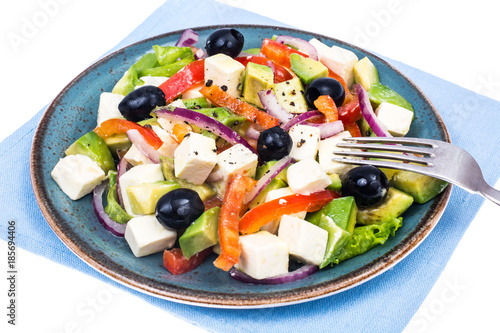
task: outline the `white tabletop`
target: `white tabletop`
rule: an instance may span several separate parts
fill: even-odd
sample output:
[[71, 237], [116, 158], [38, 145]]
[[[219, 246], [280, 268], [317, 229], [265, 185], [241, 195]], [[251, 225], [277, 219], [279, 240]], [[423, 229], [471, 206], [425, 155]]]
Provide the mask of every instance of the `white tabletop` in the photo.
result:
[[[472, 5], [460, 5], [458, 1], [401, 1], [397, 0], [315, 1], [223, 0], [226, 4], [241, 7], [302, 29], [327, 35], [352, 43], [413, 66], [481, 94], [500, 100], [500, 66], [498, 60], [500, 42], [497, 36], [500, 26], [497, 11], [489, 0], [476, 0]], [[0, 141], [5, 138], [51, 100], [71, 80], [92, 62], [127, 35], [164, 1], [108, 0], [69, 1], [65, 0], [22, 0], [0, 2], [0, 23], [2, 31], [0, 63], [2, 67]], [[18, 254], [18, 325], [14, 328], [6, 323], [5, 309], [7, 284], [4, 278], [0, 279], [1, 327], [7, 327], [9, 332], [130, 332], [163, 329], [199, 332], [205, 331], [178, 319], [138, 298], [76, 271], [19, 249]], [[499, 207], [487, 202], [472, 223], [443, 273], [405, 332], [444, 332], [489, 331], [498, 326], [499, 270], [496, 263], [499, 252], [495, 237], [500, 233]], [[1, 241], [0, 253], [7, 254], [6, 243]], [[492, 116], [498, 121], [499, 110], [492, 110]], [[495, 132], [497, 145], [500, 140]]]

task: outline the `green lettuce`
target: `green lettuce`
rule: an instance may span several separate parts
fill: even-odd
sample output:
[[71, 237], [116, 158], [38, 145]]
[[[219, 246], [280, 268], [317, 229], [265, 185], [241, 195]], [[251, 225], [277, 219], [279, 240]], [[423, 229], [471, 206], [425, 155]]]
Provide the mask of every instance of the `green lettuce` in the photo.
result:
[[109, 185], [110, 185], [107, 196], [107, 204], [105, 208], [105, 211], [109, 216], [112, 220], [118, 223], [123, 224], [127, 223], [132, 217], [122, 208], [118, 202], [117, 191], [116, 192], [117, 182], [117, 171], [111, 171], [108, 173], [109, 177]]

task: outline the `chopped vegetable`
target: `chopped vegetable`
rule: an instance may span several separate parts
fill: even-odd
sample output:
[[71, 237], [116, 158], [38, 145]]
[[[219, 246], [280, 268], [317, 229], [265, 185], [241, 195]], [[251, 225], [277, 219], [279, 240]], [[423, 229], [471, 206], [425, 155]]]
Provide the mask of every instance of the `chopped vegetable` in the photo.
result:
[[176, 73], [172, 76], [158, 87], [164, 91], [167, 103], [171, 103], [174, 99], [190, 88], [203, 81], [204, 79], [204, 59], [200, 59], [190, 63], [181, 70]]
[[121, 133], [126, 133], [130, 130], [133, 129], [137, 130], [147, 143], [151, 145], [155, 150], [161, 147], [163, 143], [161, 139], [157, 135], [154, 131], [148, 128], [141, 126], [136, 123], [122, 119], [110, 119], [103, 122], [96, 128], [94, 130], [101, 138], [105, 139], [114, 134]]
[[339, 120], [339, 116], [337, 107], [335, 103], [332, 98], [328, 95], [322, 95], [317, 98], [314, 102], [314, 104], [318, 110], [319, 111], [325, 115], [325, 118], [327, 122], [334, 122], [338, 120]]
[[196, 268], [212, 253], [212, 249], [208, 248], [192, 256], [191, 256], [189, 260], [184, 257], [180, 248], [174, 248], [170, 250], [165, 250], [163, 254], [163, 263], [165, 268], [174, 275], [178, 275], [186, 273]]

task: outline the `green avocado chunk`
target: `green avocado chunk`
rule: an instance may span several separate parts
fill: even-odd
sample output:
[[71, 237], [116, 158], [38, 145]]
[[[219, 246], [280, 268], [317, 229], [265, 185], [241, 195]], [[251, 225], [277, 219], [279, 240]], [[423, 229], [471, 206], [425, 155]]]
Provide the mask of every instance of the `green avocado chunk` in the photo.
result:
[[328, 176], [332, 182], [329, 186], [326, 187], [327, 190], [332, 190], [340, 193], [342, 186], [341, 180], [339, 174], [335, 173], [331, 173], [333, 174], [329, 174]]
[[318, 226], [328, 232], [328, 238], [327, 245], [324, 258], [318, 267], [321, 269], [331, 264], [351, 237], [351, 233], [336, 225], [332, 218], [326, 215], [322, 215], [319, 222]]
[[306, 58], [298, 54], [293, 53], [290, 56], [291, 69], [300, 79], [304, 84], [308, 85], [317, 78], [326, 77], [328, 76], [328, 68], [320, 62], [309, 58]]
[[412, 196], [416, 202], [422, 204], [432, 199], [444, 190], [448, 184], [448, 183], [442, 180], [413, 172], [400, 170], [395, 173], [389, 183], [396, 188]]
[[368, 251], [379, 244], [384, 244], [390, 235], [394, 236], [396, 230], [401, 227], [403, 218], [399, 217], [400, 218], [391, 218], [385, 223], [356, 227], [349, 241], [343, 246], [338, 255], [332, 262], [336, 264], [353, 257]]
[[398, 217], [411, 206], [414, 200], [413, 197], [403, 192], [392, 187], [390, 187], [386, 198], [380, 203], [376, 205], [368, 207], [359, 207], [357, 215], [357, 223], [365, 225], [386, 223], [394, 218]]
[[[273, 161], [269, 161], [262, 165], [258, 167], [257, 167], [255, 179], [259, 180], [261, 178], [268, 172], [270, 168], [278, 162], [277, 160], [271, 160]], [[287, 178], [287, 168], [289, 167], [287, 167], [279, 173], [274, 179], [279, 179], [283, 181], [283, 182], [287, 184], [288, 183]]]
[[107, 196], [107, 204], [105, 208], [105, 211], [112, 220], [118, 223], [123, 224], [127, 223], [132, 217], [124, 210], [118, 202], [118, 198], [116, 189], [117, 183], [117, 171], [111, 171], [108, 173], [109, 179], [109, 188]]
[[161, 168], [164, 178], [168, 181], [178, 183], [180, 188], [186, 188], [191, 189], [197, 192], [203, 202], [217, 195], [216, 189], [211, 185], [207, 183], [200, 185], [196, 185], [189, 182], [181, 178], [175, 177], [174, 168], [174, 159], [169, 157], [161, 156], [160, 158]]
[[190, 225], [179, 239], [179, 244], [183, 254], [187, 259], [199, 252], [204, 250], [209, 247], [216, 245], [218, 242], [218, 220], [220, 211], [220, 207], [215, 207], [206, 211]]
[[246, 66], [244, 79], [243, 84], [243, 90], [242, 95], [246, 101], [259, 107], [259, 108], [263, 108], [262, 104], [258, 95], [259, 92], [263, 90], [267, 90], [271, 88], [273, 84], [274, 80], [274, 75], [272, 70], [270, 67], [250, 62]]
[[111, 170], [116, 170], [116, 169], [113, 157], [104, 140], [94, 132], [90, 131], [77, 140], [71, 145], [70, 145], [65, 152], [66, 155], [75, 155], [80, 154], [88, 156], [96, 162], [106, 174]]
[[120, 151], [124, 151], [128, 150], [131, 146], [132, 144], [126, 133], [116, 133], [104, 139], [105, 143], [113, 156], [118, 159], [118, 152]]
[[380, 83], [378, 72], [376, 68], [373, 64], [368, 57], [364, 57], [364, 58], [360, 60], [354, 65], [353, 69], [354, 75], [354, 79], [355, 83], [360, 83], [367, 92], [374, 83]]
[[290, 113], [303, 113], [307, 111], [307, 103], [305, 99], [305, 90], [302, 84], [300, 79], [297, 77], [295, 77], [286, 81], [274, 84], [272, 88], [280, 105]]
[[352, 234], [355, 226], [358, 209], [353, 196], [347, 196], [332, 200], [322, 208], [316, 212], [308, 213], [306, 217], [306, 220], [318, 226], [323, 215], [327, 216], [332, 219], [335, 224], [339, 227], [348, 232]]
[[180, 187], [178, 183], [170, 181], [157, 181], [159, 182], [141, 184], [127, 187], [126, 191], [130, 202], [133, 213], [139, 215], [145, 215], [154, 214], [158, 200], [165, 194]]
[[396, 92], [390, 88], [379, 83], [373, 83], [370, 88], [368, 92], [369, 97], [370, 101], [374, 104], [374, 109], [379, 106], [383, 102], [387, 102], [404, 108], [409, 110], [413, 112], [414, 111], [412, 106], [409, 102]]

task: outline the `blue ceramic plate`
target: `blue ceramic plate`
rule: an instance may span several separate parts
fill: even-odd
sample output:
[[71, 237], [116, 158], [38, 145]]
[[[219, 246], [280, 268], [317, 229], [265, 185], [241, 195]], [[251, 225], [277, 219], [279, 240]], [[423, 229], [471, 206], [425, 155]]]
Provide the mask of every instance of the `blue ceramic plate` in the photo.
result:
[[[51, 171], [59, 159], [64, 156], [64, 150], [74, 141], [95, 127], [100, 93], [110, 91], [126, 70], [143, 54], [150, 51], [153, 44], [174, 45], [182, 31], [176, 31], [142, 41], [117, 51], [92, 65], [71, 82], [55, 99], [45, 113], [38, 127], [33, 144], [31, 159], [31, 174], [33, 186], [40, 208], [51, 227], [64, 243], [78, 256], [96, 270], [130, 287], [161, 298], [203, 306], [217, 307], [261, 307], [285, 305], [311, 300], [348, 289], [366, 281], [390, 268], [407, 255], [428, 235], [443, 213], [451, 191], [450, 187], [435, 199], [423, 205], [414, 204], [404, 215], [404, 226], [385, 243], [364, 254], [344, 262], [332, 268], [322, 270], [305, 279], [284, 285], [250, 285], [233, 280], [227, 273], [214, 267], [210, 258], [192, 272], [174, 277], [162, 266], [162, 253], [142, 258], [134, 257], [125, 240], [114, 236], [103, 228], [94, 215], [90, 195], [76, 201], [70, 200], [59, 188], [50, 176]], [[353, 51], [360, 58], [368, 56], [378, 69], [382, 83], [394, 89], [413, 104], [415, 111], [415, 118], [408, 136], [428, 138], [449, 141], [448, 133], [438, 113], [431, 103], [413, 83], [396, 69], [378, 57], [352, 45], [324, 36], [297, 30], [265, 26], [235, 26], [245, 37], [245, 48], [260, 47], [262, 40], [275, 34], [291, 35], [308, 40], [314, 36], [328, 45], [338, 45]], [[222, 26], [194, 28], [200, 35], [199, 45], [204, 45], [207, 35]]]

